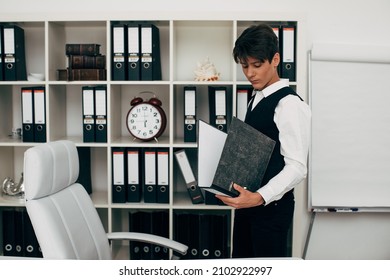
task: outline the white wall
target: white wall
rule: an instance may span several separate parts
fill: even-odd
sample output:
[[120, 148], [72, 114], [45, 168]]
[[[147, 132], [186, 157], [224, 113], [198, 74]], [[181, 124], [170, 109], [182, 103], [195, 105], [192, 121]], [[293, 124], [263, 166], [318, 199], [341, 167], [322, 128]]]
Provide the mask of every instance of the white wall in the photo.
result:
[[[192, 1], [180, 0], [116, 0], [102, 1], [80, 0], [67, 0], [63, 1], [43, 0], [36, 1], [28, 0], [0, 0], [1, 5], [0, 16], [0, 21], [10, 18], [16, 21], [23, 21], [27, 18], [40, 19], [38, 18], [53, 20], [75, 16], [79, 18], [104, 18], [113, 13], [126, 19], [126, 15], [137, 13], [141, 17], [148, 14], [173, 15], [184, 18], [190, 13], [203, 14], [208, 18], [214, 16], [219, 19], [225, 13], [243, 13], [248, 12], [252, 14], [257, 11], [263, 13], [280, 14], [281, 19], [287, 13], [299, 13], [306, 19], [306, 49], [309, 50], [314, 42], [329, 42], [383, 45], [390, 45], [390, 19], [389, 15], [390, 9], [390, 0], [323, 0], [319, 1], [313, 0], [199, 0]], [[309, 218], [308, 212], [301, 208], [296, 215], [303, 217], [300, 223], [302, 236], [295, 237], [299, 248], [295, 250], [294, 256], [299, 256], [305, 241]]]

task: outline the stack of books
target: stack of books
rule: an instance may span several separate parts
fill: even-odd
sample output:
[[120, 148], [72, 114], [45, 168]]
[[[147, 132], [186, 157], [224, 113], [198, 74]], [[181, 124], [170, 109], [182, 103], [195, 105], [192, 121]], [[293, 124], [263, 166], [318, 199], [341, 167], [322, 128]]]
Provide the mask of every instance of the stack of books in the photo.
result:
[[106, 80], [106, 56], [101, 54], [100, 53], [100, 44], [66, 44], [66, 55], [68, 59], [68, 68], [58, 70], [58, 80], [78, 81], [85, 80]]

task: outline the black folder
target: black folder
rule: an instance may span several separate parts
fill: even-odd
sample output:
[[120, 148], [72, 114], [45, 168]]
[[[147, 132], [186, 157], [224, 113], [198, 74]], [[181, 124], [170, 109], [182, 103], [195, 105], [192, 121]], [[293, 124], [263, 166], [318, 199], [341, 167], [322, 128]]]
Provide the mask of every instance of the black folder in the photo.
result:
[[111, 76], [112, 80], [126, 80], [127, 73], [126, 68], [127, 46], [126, 42], [127, 40], [127, 32], [125, 24], [112, 24], [112, 30], [111, 28], [112, 33], [111, 40], [112, 54], [111, 67], [112, 71], [111, 72]]
[[83, 141], [86, 142], [95, 142], [95, 100], [94, 87], [90, 86], [83, 86], [82, 89], [82, 105], [83, 110], [82, 114], [83, 120]]
[[291, 24], [291, 25], [282, 26], [282, 48], [281, 73], [281, 77], [288, 79], [291, 81], [296, 81], [296, 26]]
[[127, 78], [129, 80], [141, 80], [141, 72], [140, 45], [140, 28], [139, 24], [133, 23], [129, 23], [127, 26], [127, 48], [128, 52], [127, 61], [127, 73], [128, 71]]
[[3, 35], [3, 27], [4, 26], [0, 25], [0, 81], [3, 81], [4, 79], [4, 64], [3, 51], [4, 47], [3, 42], [4, 42]]
[[199, 214], [198, 214], [191, 213], [187, 215], [187, 219], [189, 220], [189, 228], [188, 226], [189, 233], [189, 237], [188, 235], [189, 240], [188, 243], [186, 243], [189, 248], [189, 254], [188, 258], [191, 259], [199, 259], [200, 257], [200, 251], [199, 253], [200, 245], [200, 236], [199, 238], [200, 231], [204, 231], [203, 230], [200, 226], [199, 219]]
[[21, 89], [22, 113], [22, 134], [23, 142], [34, 142], [34, 100], [33, 89], [30, 87], [24, 87]]
[[157, 195], [157, 203], [169, 203], [169, 149], [167, 148], [158, 148], [157, 151], [157, 191], [156, 189]]
[[210, 258], [216, 259], [223, 258], [230, 258], [229, 245], [228, 247], [229, 242], [228, 237], [229, 237], [228, 214], [213, 214], [211, 217], [211, 232], [212, 240], [210, 248]]
[[211, 221], [212, 215], [210, 214], [200, 214], [198, 215], [199, 229], [199, 258], [202, 259], [207, 259], [211, 258], [211, 248], [213, 240], [213, 237], [211, 229], [212, 225], [211, 226]]
[[15, 221], [16, 223], [15, 217], [15, 213], [14, 209], [10, 208], [5, 208], [2, 212], [2, 218], [3, 240], [3, 255], [6, 256], [16, 256], [18, 255], [15, 248], [16, 242], [16, 234]]
[[107, 91], [105, 86], [97, 86], [94, 88], [95, 110], [95, 142], [104, 143], [108, 142], [107, 141]]
[[114, 147], [112, 150], [112, 203], [125, 203], [126, 201], [125, 175], [126, 169], [125, 152], [125, 148]]
[[191, 251], [190, 240], [190, 230], [196, 230], [192, 228], [189, 227], [191, 226], [189, 216], [187, 213], [179, 213], [175, 212], [174, 215], [174, 240], [175, 240], [183, 244], [186, 244], [189, 248], [185, 255], [181, 255], [180, 253], [174, 252], [174, 255], [182, 259], [189, 259], [191, 254], [190, 251]]
[[144, 181], [143, 190], [144, 203], [157, 203], [157, 169], [156, 171], [157, 165], [157, 154], [155, 149], [151, 148], [145, 148], [143, 151], [143, 163], [144, 161], [143, 172], [144, 175], [143, 178]]
[[[167, 211], [154, 211], [152, 214], [152, 231], [151, 233], [162, 237], [169, 238], [169, 215]], [[169, 258], [169, 249], [166, 247], [159, 245], [152, 245], [152, 259], [157, 260], [168, 260]]]
[[210, 124], [222, 131], [227, 132], [227, 91], [226, 87], [220, 87], [208, 86], [209, 96], [209, 106], [210, 120]]
[[196, 87], [192, 86], [188, 86], [184, 87], [184, 142], [196, 142], [197, 131], [196, 128]]
[[16, 25], [5, 25], [3, 28], [3, 48], [4, 70], [4, 80], [8, 81], [27, 80], [26, 64], [25, 51], [25, 45], [24, 30], [20, 27]]
[[40, 248], [39, 243], [36, 236], [30, 219], [26, 210], [24, 208], [23, 213], [23, 230], [24, 256], [27, 257], [38, 257], [42, 258], [43, 257], [42, 252]]
[[[142, 212], [130, 212], [129, 215], [129, 231], [132, 232], [140, 232], [141, 224], [143, 219]], [[130, 259], [135, 260], [140, 260], [141, 258], [141, 250], [142, 242], [138, 241], [130, 241], [129, 247]]]
[[192, 203], [195, 204], [199, 204], [204, 202], [204, 197], [202, 192], [195, 178], [185, 150], [183, 149], [182, 149], [175, 152], [175, 156], [178, 164], [180, 168], [182, 174], [185, 181], [187, 190]]
[[78, 154], [79, 160], [79, 176], [77, 180], [77, 183], [79, 183], [84, 187], [88, 194], [92, 194], [92, 188], [91, 167], [91, 147], [77, 147]]
[[160, 36], [158, 27], [152, 24], [144, 23], [141, 26], [141, 80], [161, 80], [162, 76], [161, 69], [160, 44]]
[[34, 142], [42, 142], [40, 143], [46, 142], [46, 103], [46, 99], [45, 88], [43, 87], [35, 87], [31, 90], [33, 90], [33, 100], [34, 104], [33, 108], [34, 114], [34, 122], [33, 126], [34, 132]]
[[141, 173], [141, 154], [139, 148], [127, 148], [127, 202], [140, 202], [142, 194]]
[[257, 190], [261, 185], [262, 180], [266, 170], [276, 142], [251, 126], [247, 124], [235, 117], [233, 117], [231, 122], [226, 140], [222, 152], [216, 171], [212, 184], [209, 189], [203, 188], [208, 191], [216, 190], [230, 196], [237, 196], [238, 192], [233, 187], [233, 182], [238, 184], [253, 192]]

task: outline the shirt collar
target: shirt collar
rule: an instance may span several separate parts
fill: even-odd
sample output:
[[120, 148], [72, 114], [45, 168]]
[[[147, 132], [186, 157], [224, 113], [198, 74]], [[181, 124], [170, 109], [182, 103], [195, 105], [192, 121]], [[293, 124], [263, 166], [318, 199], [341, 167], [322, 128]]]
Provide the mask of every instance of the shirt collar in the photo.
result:
[[289, 86], [289, 80], [287, 79], [280, 79], [280, 80], [270, 85], [262, 90], [264, 97], [268, 97], [269, 96], [273, 93], [281, 89], [282, 88]]

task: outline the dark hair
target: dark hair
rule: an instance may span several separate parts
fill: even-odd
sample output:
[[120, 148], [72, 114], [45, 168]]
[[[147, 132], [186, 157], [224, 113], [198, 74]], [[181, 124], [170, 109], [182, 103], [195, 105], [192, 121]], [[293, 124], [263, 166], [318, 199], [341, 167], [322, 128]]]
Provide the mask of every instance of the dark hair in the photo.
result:
[[275, 53], [279, 52], [279, 46], [278, 39], [272, 28], [266, 24], [259, 24], [257, 25], [253, 25], [246, 29], [244, 31], [238, 38], [235, 43], [233, 51], [233, 57], [236, 63], [244, 62], [250, 57], [255, 58], [262, 62], [267, 60], [271, 63], [273, 56], [274, 58]]

